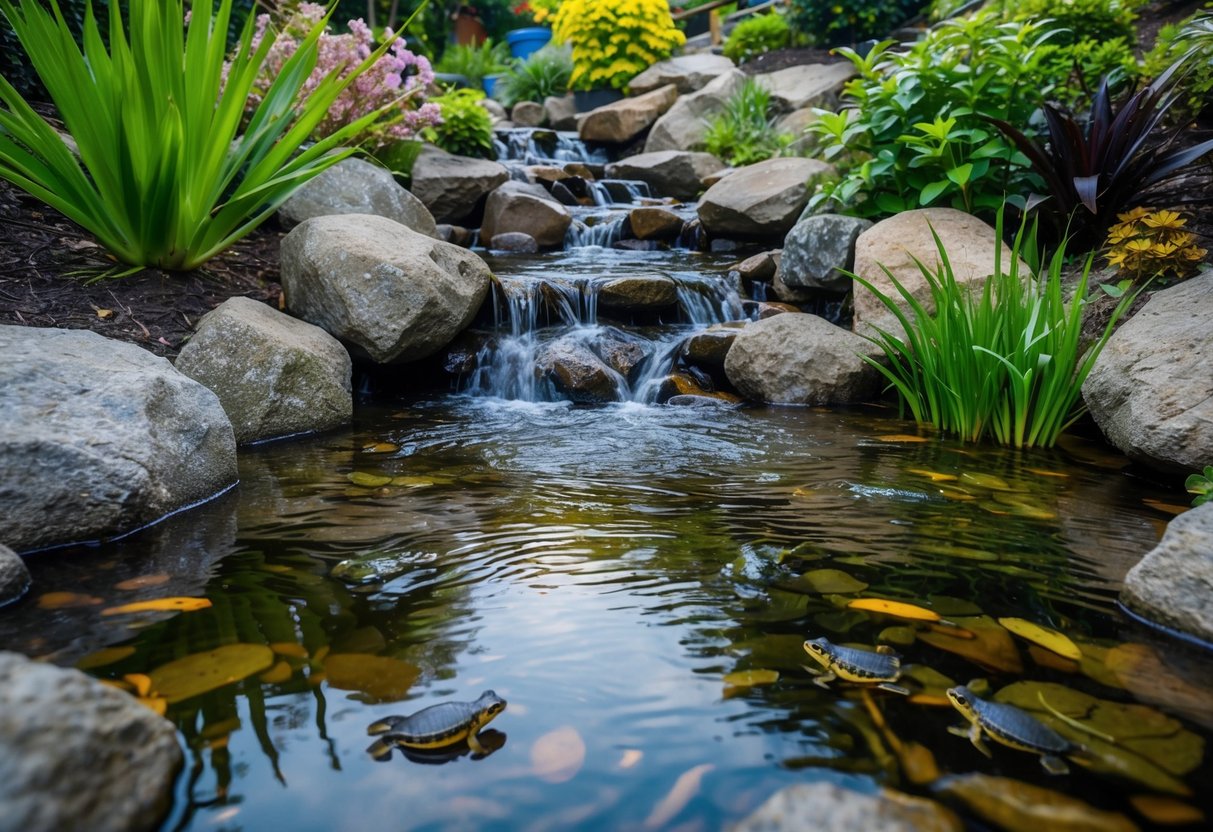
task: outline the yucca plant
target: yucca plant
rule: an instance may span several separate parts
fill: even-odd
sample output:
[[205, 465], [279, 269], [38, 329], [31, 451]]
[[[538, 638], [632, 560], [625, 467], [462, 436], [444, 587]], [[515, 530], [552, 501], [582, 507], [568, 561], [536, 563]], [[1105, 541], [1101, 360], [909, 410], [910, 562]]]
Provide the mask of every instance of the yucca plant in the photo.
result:
[[255, 229], [300, 185], [353, 152], [340, 145], [384, 115], [388, 107], [376, 110], [307, 148], [300, 149], [338, 95], [389, 47], [387, 43], [345, 76], [338, 67], [300, 104], [299, 94], [317, 61], [317, 42], [328, 19], [311, 29], [241, 129], [248, 96], [275, 38], [268, 35], [252, 49], [253, 20], [246, 20], [235, 55], [225, 71], [226, 38], [233, 0], [192, 4], [188, 28], [182, 0], [129, 0], [129, 21], [124, 21], [116, 0], [109, 3], [109, 47], [103, 42], [90, 4], [84, 20], [82, 45], [77, 44], [55, 0], [45, 9], [42, 3], [0, 0], [0, 10], [13, 28], [79, 150], [78, 157], [5, 79], [0, 80], [0, 176], [69, 217], [95, 236], [115, 257], [126, 264], [183, 270], [195, 268]]
[[[1082, 321], [1093, 254], [1088, 257], [1071, 299], [1067, 304], [1061, 276], [1065, 253], [1064, 242], [1054, 253], [1044, 274], [1022, 273], [1020, 255], [1034, 246], [1035, 230], [1023, 225], [1016, 237], [1009, 263], [1004, 262], [999, 242], [994, 274], [978, 289], [959, 284], [940, 237], [933, 231], [940, 264], [936, 271], [918, 262], [936, 310], [933, 314], [885, 268], [904, 305], [855, 274], [851, 276], [870, 291], [898, 318], [902, 332], [879, 329], [871, 340], [882, 348], [887, 362], [864, 358], [884, 375], [916, 421], [975, 443], [991, 435], [1001, 444], [1020, 448], [1051, 447], [1061, 433], [1082, 415], [1081, 387], [1115, 326], [1136, 295], [1126, 294], [1113, 312], [1099, 339], [1089, 347], [1082, 340]], [[1002, 239], [1001, 215], [998, 222], [998, 240]]]
[[1146, 187], [1165, 181], [1196, 160], [1213, 151], [1213, 139], [1188, 147], [1174, 148], [1184, 125], [1166, 131], [1160, 127], [1169, 109], [1183, 95], [1176, 86], [1188, 70], [1186, 58], [1171, 65], [1151, 83], [1114, 108], [1106, 77], [1094, 98], [1087, 123], [1049, 103], [1044, 106], [1049, 138], [1047, 149], [1005, 120], [989, 118], [1029, 159], [1035, 172], [1044, 180], [1050, 198], [1043, 213], [1058, 237], [1069, 234], [1075, 242], [1090, 246], [1097, 245], [1118, 214], [1127, 210]]

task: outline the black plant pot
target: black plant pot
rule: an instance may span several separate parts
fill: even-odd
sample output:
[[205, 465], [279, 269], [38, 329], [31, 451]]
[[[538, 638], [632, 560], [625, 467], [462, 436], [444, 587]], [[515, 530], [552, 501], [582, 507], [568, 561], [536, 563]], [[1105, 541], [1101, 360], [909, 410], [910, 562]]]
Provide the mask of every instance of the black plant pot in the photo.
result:
[[574, 100], [576, 112], [583, 113], [621, 100], [625, 97], [621, 91], [609, 88], [574, 92]]

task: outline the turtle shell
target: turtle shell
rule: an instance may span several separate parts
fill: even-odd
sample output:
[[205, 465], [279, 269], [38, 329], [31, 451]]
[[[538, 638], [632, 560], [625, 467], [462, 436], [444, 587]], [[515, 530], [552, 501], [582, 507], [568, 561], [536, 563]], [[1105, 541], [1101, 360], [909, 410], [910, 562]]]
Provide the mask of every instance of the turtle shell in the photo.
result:
[[973, 698], [971, 703], [981, 728], [996, 738], [1021, 747], [1048, 754], [1063, 754], [1073, 749], [1074, 745], [1064, 737], [1022, 709], [1011, 705]]

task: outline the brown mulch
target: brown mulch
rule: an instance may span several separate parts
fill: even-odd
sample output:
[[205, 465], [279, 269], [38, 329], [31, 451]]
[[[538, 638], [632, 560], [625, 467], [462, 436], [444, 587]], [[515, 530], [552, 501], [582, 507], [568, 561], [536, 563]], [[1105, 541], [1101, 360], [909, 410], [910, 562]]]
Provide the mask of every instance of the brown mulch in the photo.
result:
[[194, 272], [182, 273], [148, 269], [123, 277], [105, 277], [128, 268], [116, 262], [77, 224], [0, 179], [0, 324], [9, 324], [93, 330], [105, 336], [138, 344], [161, 356], [175, 358], [200, 317], [232, 296], [243, 295], [277, 305], [282, 294], [278, 281], [278, 250], [283, 231], [270, 222]]
[[764, 53], [741, 64], [739, 68], [749, 75], [754, 75], [772, 72], [794, 66], [835, 63], [846, 59], [827, 49], [815, 48], [785, 48]]

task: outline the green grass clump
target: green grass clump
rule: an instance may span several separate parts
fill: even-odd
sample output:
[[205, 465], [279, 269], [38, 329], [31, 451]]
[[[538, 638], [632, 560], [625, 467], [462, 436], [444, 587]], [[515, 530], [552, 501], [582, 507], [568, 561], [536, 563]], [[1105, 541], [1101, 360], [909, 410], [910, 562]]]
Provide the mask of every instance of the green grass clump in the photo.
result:
[[742, 166], [762, 161], [783, 154], [795, 140], [795, 136], [777, 130], [771, 111], [770, 92], [753, 79], [746, 79], [740, 89], [728, 99], [723, 110], [710, 121], [704, 142], [706, 151], [734, 166]]

